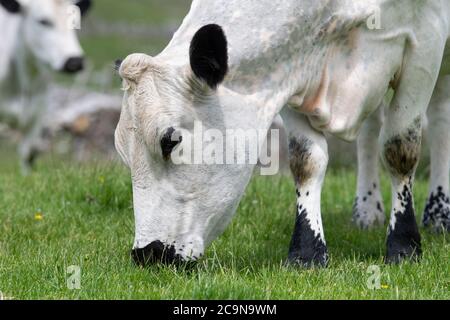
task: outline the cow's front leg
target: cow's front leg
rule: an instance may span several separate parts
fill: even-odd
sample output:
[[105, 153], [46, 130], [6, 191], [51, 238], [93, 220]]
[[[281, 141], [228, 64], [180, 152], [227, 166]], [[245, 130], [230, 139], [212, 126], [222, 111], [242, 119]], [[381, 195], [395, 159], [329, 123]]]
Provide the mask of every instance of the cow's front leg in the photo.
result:
[[423, 223], [425, 227], [430, 227], [436, 231], [450, 231], [450, 209], [449, 186], [450, 154], [450, 94], [449, 90], [450, 86], [450, 75], [442, 78], [437, 83], [432, 100], [428, 109], [428, 117], [429, 123], [427, 132], [428, 134], [428, 141], [430, 148], [431, 167], [429, 193], [423, 216]]
[[359, 227], [363, 229], [367, 229], [372, 227], [377, 224], [383, 225], [385, 221], [385, 216], [383, 202], [381, 194], [381, 188], [379, 180], [379, 146], [378, 139], [382, 122], [383, 110], [383, 105], [381, 105], [378, 110], [365, 121], [357, 140], [358, 169], [357, 186], [357, 190], [356, 197], [354, 201], [352, 221]]
[[306, 267], [317, 266], [325, 266], [328, 260], [327, 251], [322, 223], [321, 212], [321, 190], [328, 162], [327, 144], [324, 136], [320, 133], [311, 128], [306, 119], [293, 111], [289, 111], [290, 114], [286, 116], [286, 122], [289, 133], [289, 157], [290, 167], [295, 181], [297, 198], [295, 226], [290, 245], [288, 259], [289, 263]]

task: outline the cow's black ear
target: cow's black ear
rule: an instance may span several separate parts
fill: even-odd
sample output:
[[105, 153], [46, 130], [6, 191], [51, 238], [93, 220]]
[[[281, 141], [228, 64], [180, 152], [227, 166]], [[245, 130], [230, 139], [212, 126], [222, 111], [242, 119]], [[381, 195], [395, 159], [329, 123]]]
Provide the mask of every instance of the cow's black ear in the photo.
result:
[[86, 14], [88, 12], [92, 5], [92, 1], [90, 0], [77, 0], [75, 4], [80, 8], [80, 12], [82, 16]]
[[12, 13], [20, 13], [22, 10], [22, 8], [20, 4], [17, 0], [0, 0], [0, 4], [9, 12]]
[[227, 41], [224, 33], [221, 27], [215, 24], [210, 24], [204, 26], [197, 31], [192, 40], [190, 46], [190, 65], [195, 75], [206, 82], [213, 89], [223, 81], [228, 70], [228, 62]]

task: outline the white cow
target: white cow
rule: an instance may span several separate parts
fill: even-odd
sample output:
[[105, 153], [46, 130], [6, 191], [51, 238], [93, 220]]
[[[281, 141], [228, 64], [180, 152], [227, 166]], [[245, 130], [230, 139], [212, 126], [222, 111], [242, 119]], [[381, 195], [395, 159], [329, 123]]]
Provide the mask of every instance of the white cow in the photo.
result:
[[137, 263], [193, 261], [200, 257], [206, 248], [225, 228], [233, 215], [252, 174], [253, 165], [224, 165], [199, 162], [195, 165], [175, 163], [174, 156], [180, 148], [188, 151], [194, 125], [200, 121], [205, 128], [226, 129], [261, 129], [267, 131], [275, 117], [284, 107], [283, 116], [290, 138], [290, 163], [297, 189], [297, 218], [288, 257], [291, 263], [304, 266], [326, 265], [328, 258], [321, 217], [320, 201], [322, 184], [328, 161], [327, 145], [324, 133], [330, 133], [348, 140], [355, 139], [364, 119], [378, 108], [390, 86], [396, 92], [387, 110], [380, 140], [380, 147], [392, 181], [392, 209], [387, 241], [386, 262], [398, 262], [405, 258], [417, 258], [421, 252], [420, 237], [414, 215], [412, 187], [421, 141], [421, 117], [425, 112], [437, 80], [450, 30], [450, 3], [446, 0], [413, 1], [409, 0], [263, 0], [259, 1], [221, 0], [194, 0], [189, 13], [167, 47], [156, 57], [133, 53], [122, 62], [119, 71], [124, 83], [124, 97], [121, 117], [115, 133], [117, 150], [131, 171], [135, 220], [135, 239], [132, 254]]
[[[18, 128], [23, 134], [23, 138], [19, 148], [23, 169], [27, 171], [37, 151], [42, 127], [41, 119], [45, 109], [45, 96], [50, 78], [50, 73], [47, 66], [56, 71], [71, 73], [75, 73], [83, 69], [83, 51], [77, 38], [76, 31], [72, 26], [76, 26], [77, 18], [72, 2], [67, 0], [0, 0], [0, 33], [1, 37], [0, 48], [0, 120]], [[90, 0], [82, 0], [75, 2], [79, 7], [82, 15], [90, 6]]]
[[[450, 210], [449, 187], [450, 151], [450, 78], [444, 65], [433, 94], [430, 105], [423, 120], [424, 129], [429, 147], [431, 163], [429, 190], [429, 195], [426, 203], [422, 221], [423, 225], [438, 231], [450, 231]], [[383, 120], [383, 112], [385, 107], [384, 103], [377, 112], [367, 119], [357, 140], [358, 160], [358, 174], [357, 193], [354, 204], [353, 219], [357, 226], [366, 229], [378, 224], [384, 224], [385, 217], [380, 187], [379, 178], [378, 155], [379, 157], [378, 139]]]

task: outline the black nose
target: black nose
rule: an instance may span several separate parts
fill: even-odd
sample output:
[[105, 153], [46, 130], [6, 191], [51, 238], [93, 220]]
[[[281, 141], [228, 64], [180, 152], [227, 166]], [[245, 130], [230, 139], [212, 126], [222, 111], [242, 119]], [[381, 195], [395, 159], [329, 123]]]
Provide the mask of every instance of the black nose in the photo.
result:
[[136, 264], [142, 266], [146, 266], [157, 263], [170, 264], [182, 264], [183, 260], [181, 256], [177, 254], [174, 246], [173, 245], [169, 246], [165, 245], [160, 241], [154, 241], [143, 248], [139, 248], [131, 250], [131, 255], [133, 259]]
[[63, 71], [67, 73], [75, 73], [80, 71], [83, 70], [84, 66], [84, 61], [83, 57], [70, 57], [66, 62], [63, 68]]

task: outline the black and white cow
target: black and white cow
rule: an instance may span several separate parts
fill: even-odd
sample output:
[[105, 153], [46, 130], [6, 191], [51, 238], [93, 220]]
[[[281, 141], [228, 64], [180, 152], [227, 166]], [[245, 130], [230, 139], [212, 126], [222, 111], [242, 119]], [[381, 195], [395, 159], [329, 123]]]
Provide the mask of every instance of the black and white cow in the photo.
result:
[[[75, 73], [83, 70], [83, 51], [79, 43], [75, 29], [80, 13], [84, 14], [89, 8], [91, 4], [90, 0], [71, 1], [67, 0], [0, 0], [0, 105], [0, 121], [5, 122], [19, 129], [23, 133], [23, 138], [19, 148], [23, 169], [27, 171], [38, 149], [42, 126], [41, 120], [45, 109], [45, 96], [50, 79], [50, 69], [60, 72]], [[74, 5], [78, 5], [79, 11]]]
[[[421, 241], [414, 215], [412, 188], [421, 144], [421, 120], [430, 101], [440, 70], [450, 31], [450, 2], [441, 0], [418, 1], [402, 0], [263, 0], [259, 1], [221, 0], [194, 0], [189, 13], [167, 47], [156, 57], [134, 53], [123, 60], [119, 71], [124, 83], [124, 97], [121, 117], [116, 130], [116, 147], [123, 160], [131, 170], [135, 219], [135, 240], [132, 254], [137, 263], [192, 261], [201, 257], [205, 249], [227, 226], [249, 181], [254, 165], [226, 165], [197, 162], [193, 164], [173, 160], [179, 149], [188, 150], [195, 136], [195, 123], [201, 122], [204, 128], [222, 131], [233, 129], [267, 131], [276, 116], [281, 110], [290, 138], [290, 164], [297, 188], [297, 217], [288, 257], [292, 264], [304, 266], [327, 264], [328, 257], [322, 224], [320, 203], [322, 186], [328, 162], [327, 142], [324, 134], [329, 133], [348, 140], [355, 139], [364, 120], [379, 107], [390, 86], [395, 90], [394, 97], [387, 108], [379, 142], [381, 152], [392, 181], [392, 209], [387, 241], [386, 262], [418, 258], [421, 253]], [[210, 142], [219, 145], [219, 138]]]

